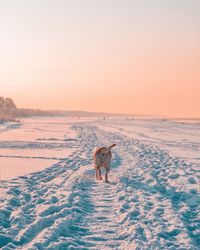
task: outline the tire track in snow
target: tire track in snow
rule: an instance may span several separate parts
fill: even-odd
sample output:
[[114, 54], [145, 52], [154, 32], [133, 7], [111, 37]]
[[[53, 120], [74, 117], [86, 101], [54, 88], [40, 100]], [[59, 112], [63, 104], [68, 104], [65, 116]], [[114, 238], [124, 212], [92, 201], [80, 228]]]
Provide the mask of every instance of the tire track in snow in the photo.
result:
[[[177, 183], [179, 179], [195, 185], [200, 178], [191, 171], [193, 166], [184, 162], [149, 144], [144, 144], [137, 140], [133, 140], [118, 133], [107, 132], [94, 126], [82, 123], [73, 126], [79, 133], [79, 145], [79, 149], [66, 160], [60, 162], [45, 170], [25, 177], [19, 178], [10, 183], [9, 199], [3, 202], [3, 208], [1, 212], [1, 221], [0, 225], [3, 233], [0, 238], [4, 245], [3, 249], [105, 249], [198, 249], [199, 243], [199, 208], [198, 203], [199, 195], [195, 187], [189, 191]], [[92, 161], [91, 157], [94, 147], [98, 145], [108, 145], [114, 142], [118, 143], [114, 152], [114, 156], [111, 173], [111, 184], [102, 183], [94, 181], [94, 172], [91, 165]], [[7, 182], [1, 184], [7, 186]]]

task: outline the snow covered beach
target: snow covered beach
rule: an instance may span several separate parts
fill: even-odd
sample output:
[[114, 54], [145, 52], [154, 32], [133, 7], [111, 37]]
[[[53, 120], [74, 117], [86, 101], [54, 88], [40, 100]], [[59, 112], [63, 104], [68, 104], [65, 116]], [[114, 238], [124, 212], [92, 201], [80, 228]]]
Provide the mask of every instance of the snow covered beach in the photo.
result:
[[[0, 180], [1, 184], [0, 231], [0, 247], [5, 250], [12, 249], [126, 249], [200, 249], [200, 243], [200, 123], [182, 122], [158, 119], [150, 120], [144, 120], [140, 119], [128, 120], [124, 118], [95, 119], [41, 118], [25, 119], [20, 123], [9, 123], [0, 125]], [[112, 169], [110, 175], [110, 184], [95, 181], [92, 163], [92, 152], [96, 146], [105, 146], [114, 143], [118, 144], [113, 150]]]

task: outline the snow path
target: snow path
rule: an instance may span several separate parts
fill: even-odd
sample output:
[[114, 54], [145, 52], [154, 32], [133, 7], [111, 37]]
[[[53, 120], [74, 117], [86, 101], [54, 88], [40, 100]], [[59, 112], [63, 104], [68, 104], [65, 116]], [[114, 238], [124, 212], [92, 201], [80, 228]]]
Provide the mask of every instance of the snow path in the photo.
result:
[[[1, 186], [6, 194], [1, 196], [0, 222], [0, 246], [3, 250], [16, 249], [115, 249], [199, 249], [200, 245], [200, 189], [199, 185], [200, 181], [199, 166], [170, 155], [150, 142], [145, 143], [138, 139], [132, 139], [118, 131], [107, 131], [104, 127], [104, 122], [100, 128], [95, 122], [74, 124], [72, 128], [78, 132], [78, 138], [73, 143], [78, 149], [67, 158], [42, 171], [8, 181], [1, 181]], [[92, 163], [92, 153], [95, 146], [109, 145], [115, 142], [117, 146], [113, 151], [113, 158], [109, 184], [95, 181]]]

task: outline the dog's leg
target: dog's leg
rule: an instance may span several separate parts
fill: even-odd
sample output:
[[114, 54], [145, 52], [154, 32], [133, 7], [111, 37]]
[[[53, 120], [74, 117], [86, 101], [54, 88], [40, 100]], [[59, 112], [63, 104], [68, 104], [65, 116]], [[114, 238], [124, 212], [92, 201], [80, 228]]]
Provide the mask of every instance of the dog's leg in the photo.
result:
[[108, 170], [106, 168], [105, 177], [105, 182], [108, 183], [109, 182], [108, 179]]
[[101, 171], [99, 167], [98, 169], [98, 174], [99, 180], [102, 180]]
[[96, 166], [95, 167], [95, 172], [96, 180], [98, 180], [98, 170]]

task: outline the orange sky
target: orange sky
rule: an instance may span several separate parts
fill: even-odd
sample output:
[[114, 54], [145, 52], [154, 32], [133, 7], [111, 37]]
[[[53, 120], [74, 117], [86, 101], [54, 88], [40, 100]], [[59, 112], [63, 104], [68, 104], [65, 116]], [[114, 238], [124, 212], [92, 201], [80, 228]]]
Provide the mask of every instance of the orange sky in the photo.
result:
[[176, 117], [200, 117], [200, 17], [199, 13], [200, 1], [196, 0], [167, 0], [159, 1], [103, 0], [99, 1], [81, 0], [56, 1], [51, 0], [33, 1], [20, 0], [16, 1], [10, 0], [0, 3], [0, 96], [13, 97], [18, 107], [53, 109], [99, 111], [141, 114], [165, 115]]

